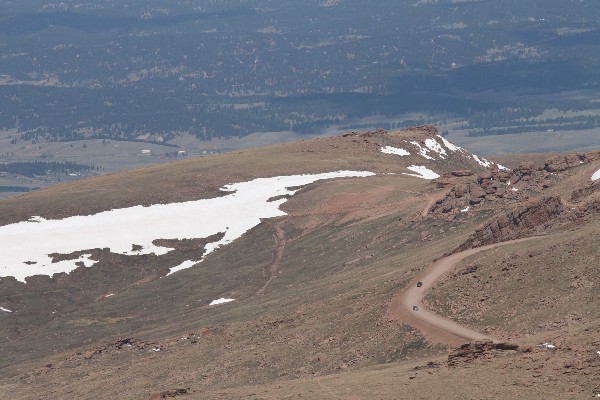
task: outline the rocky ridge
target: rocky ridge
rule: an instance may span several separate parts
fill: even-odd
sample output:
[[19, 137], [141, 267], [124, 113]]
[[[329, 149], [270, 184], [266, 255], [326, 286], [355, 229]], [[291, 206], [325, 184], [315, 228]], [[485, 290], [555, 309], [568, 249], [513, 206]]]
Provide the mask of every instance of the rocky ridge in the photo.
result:
[[464, 344], [457, 348], [452, 349], [448, 355], [447, 363], [448, 367], [452, 368], [459, 367], [476, 359], [488, 358], [493, 358], [500, 352], [512, 352], [516, 354], [518, 351], [523, 352], [527, 352], [531, 351], [531, 347], [525, 347], [521, 350], [517, 344], [501, 343], [494, 343], [492, 340], [488, 341], [469, 343]]
[[[537, 166], [532, 162], [524, 162], [512, 170], [502, 170], [496, 167], [479, 173], [468, 170], [458, 170], [447, 173], [435, 181], [437, 188], [445, 188], [449, 191], [444, 198], [437, 201], [430, 211], [432, 215], [443, 216], [453, 219], [459, 213], [469, 211], [473, 208], [481, 208], [514, 204], [521, 201], [529, 199], [532, 195], [541, 194], [554, 185], [568, 169], [587, 163], [593, 162], [600, 159], [600, 151], [586, 153], [578, 153], [566, 155], [555, 156], [548, 159], [543, 166]], [[571, 196], [572, 200], [584, 197], [598, 190], [591, 182], [588, 188], [578, 191]]]

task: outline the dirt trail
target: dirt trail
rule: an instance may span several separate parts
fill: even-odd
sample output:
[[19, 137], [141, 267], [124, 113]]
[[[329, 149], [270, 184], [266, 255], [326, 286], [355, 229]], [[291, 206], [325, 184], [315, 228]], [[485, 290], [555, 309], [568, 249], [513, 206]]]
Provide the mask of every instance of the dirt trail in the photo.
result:
[[[523, 238], [499, 243], [463, 251], [443, 258], [435, 262], [421, 274], [407, 287], [393, 297], [388, 314], [389, 320], [399, 320], [421, 331], [431, 341], [453, 345], [464, 342], [464, 339], [471, 340], [479, 340], [490, 339], [497, 342], [498, 340], [488, 335], [483, 334], [444, 318], [424, 308], [422, 300], [426, 295], [428, 290], [445, 274], [463, 259], [471, 255], [500, 246], [523, 242], [535, 238]], [[416, 287], [419, 281], [424, 284], [420, 287]], [[416, 304], [419, 310], [412, 310]]]
[[266, 281], [262, 287], [257, 291], [257, 294], [260, 294], [264, 292], [276, 276], [278, 272], [281, 260], [287, 243], [287, 239], [284, 231], [282, 225], [286, 222], [286, 218], [276, 221], [274, 225], [274, 239], [276, 243], [276, 246], [273, 260], [265, 272]]

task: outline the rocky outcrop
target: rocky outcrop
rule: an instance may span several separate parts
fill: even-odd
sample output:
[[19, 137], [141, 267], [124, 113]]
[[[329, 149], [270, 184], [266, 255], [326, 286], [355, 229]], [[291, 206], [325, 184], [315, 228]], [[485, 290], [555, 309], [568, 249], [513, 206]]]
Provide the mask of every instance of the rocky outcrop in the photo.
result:
[[[413, 132], [421, 134], [427, 136], [431, 136], [438, 135], [438, 131], [436, 127], [432, 125], [423, 125], [421, 126], [413, 126], [407, 127], [402, 129], [402, 132]], [[354, 136], [361, 137], [370, 137], [383, 135], [388, 133], [388, 131], [384, 129], [378, 129], [374, 131], [360, 132], [354, 131], [341, 135], [344, 137], [350, 137]]]
[[531, 203], [508, 212], [486, 223], [475, 231], [464, 244], [459, 247], [455, 252], [459, 252], [467, 249], [534, 235], [545, 229], [546, 225], [556, 221], [556, 219], [565, 209], [559, 197], [548, 197]]
[[[434, 181], [437, 188], [444, 188], [448, 190], [447, 195], [431, 208], [430, 213], [452, 218], [459, 213], [479, 208], [494, 207], [498, 204], [510, 205], [528, 199], [534, 195], [542, 193], [547, 189], [553, 187], [563, 172], [584, 163], [600, 160], [600, 150], [588, 153], [577, 153], [562, 155], [558, 155], [548, 159], [543, 165], [537, 165], [532, 161], [523, 162], [512, 170], [494, 168], [475, 172], [468, 170], [452, 170]], [[600, 190], [600, 182], [597, 186], [591, 184], [586, 188], [573, 192], [571, 201], [576, 201], [593, 193]]]
[[179, 388], [170, 390], [158, 392], [152, 392], [150, 395], [150, 400], [158, 400], [168, 398], [173, 398], [182, 395], [189, 394], [189, 389], [185, 388]]
[[458, 367], [464, 364], [470, 363], [474, 360], [482, 358], [493, 358], [498, 352], [513, 351], [518, 351], [519, 347], [518, 345], [506, 343], [494, 343], [492, 340], [487, 341], [464, 344], [457, 348], [451, 350], [448, 356], [448, 367]]
[[451, 172], [451, 175], [457, 177], [462, 177], [469, 176], [473, 175], [473, 172], [470, 170], [457, 170]]
[[436, 135], [439, 133], [436, 127], [432, 125], [424, 125], [420, 126], [413, 126], [405, 128], [402, 130], [407, 131], [422, 132], [423, 134], [431, 136]]
[[572, 192], [571, 195], [571, 201], [578, 201], [583, 198], [587, 197], [595, 193], [596, 193], [600, 192], [600, 181], [596, 181], [583, 188], [578, 189]]
[[341, 135], [344, 137], [350, 137], [354, 136], [361, 137], [369, 137], [387, 134], [389, 132], [383, 129], [379, 129], [375, 131], [359, 132], [354, 131]]
[[577, 153], [561, 155], [558, 155], [548, 159], [545, 164], [544, 169], [546, 171], [553, 173], [561, 172], [578, 165], [582, 163], [595, 161], [600, 159], [600, 151], [594, 151], [587, 153]]
[[121, 350], [140, 351], [147, 351], [151, 350], [156, 351], [163, 349], [163, 345], [139, 340], [131, 338], [126, 338], [124, 339], [120, 339], [111, 344], [95, 347], [83, 352], [79, 352], [68, 355], [65, 359], [68, 362], [76, 362], [82, 360], [90, 360], [102, 355], [113, 354]]

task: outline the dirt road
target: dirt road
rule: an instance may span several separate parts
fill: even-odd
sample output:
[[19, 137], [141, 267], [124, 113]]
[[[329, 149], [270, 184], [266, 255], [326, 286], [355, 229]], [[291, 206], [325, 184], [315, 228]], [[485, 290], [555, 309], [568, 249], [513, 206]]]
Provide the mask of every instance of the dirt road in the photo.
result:
[[[471, 255], [500, 246], [527, 241], [535, 238], [525, 238], [495, 244], [467, 250], [443, 258], [433, 263], [426, 271], [421, 274], [407, 287], [393, 297], [388, 314], [389, 319], [401, 321], [421, 331], [429, 340], [453, 345], [469, 340], [480, 340], [489, 339], [497, 341], [494, 337], [483, 334], [444, 318], [424, 308], [422, 300], [426, 295], [428, 290], [445, 274], [463, 259]], [[417, 282], [422, 282], [422, 286], [417, 288]], [[414, 306], [418, 306], [418, 310], [413, 310]]]

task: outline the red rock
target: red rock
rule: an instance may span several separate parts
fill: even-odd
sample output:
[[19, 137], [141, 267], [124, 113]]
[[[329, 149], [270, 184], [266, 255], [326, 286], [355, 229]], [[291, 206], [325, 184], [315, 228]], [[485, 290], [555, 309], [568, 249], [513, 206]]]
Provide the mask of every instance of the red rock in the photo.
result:
[[491, 171], [487, 170], [482, 172], [481, 172], [478, 177], [479, 184], [480, 183], [486, 180], [490, 180], [492, 177], [493, 176]]
[[510, 181], [511, 174], [505, 171], [500, 171], [498, 174], [498, 180], [503, 183], [508, 181], [509, 179]]
[[477, 186], [472, 186], [470, 189], [470, 196], [471, 198], [475, 197], [477, 198], [481, 198], [485, 197], [486, 193], [481, 187]]
[[457, 171], [452, 171], [451, 174], [456, 177], [461, 177], [470, 176], [473, 174], [471, 170], [455, 170]]

